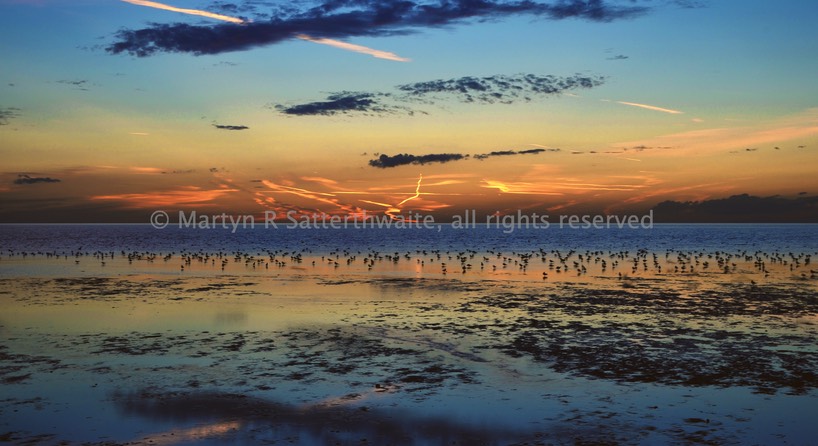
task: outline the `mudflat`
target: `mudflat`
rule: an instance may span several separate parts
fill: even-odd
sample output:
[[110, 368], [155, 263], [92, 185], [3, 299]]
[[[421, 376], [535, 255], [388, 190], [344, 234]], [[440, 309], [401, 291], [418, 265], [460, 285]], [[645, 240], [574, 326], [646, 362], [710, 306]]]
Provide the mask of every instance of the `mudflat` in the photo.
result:
[[49, 272], [0, 278], [0, 387], [0, 439], [17, 444], [239, 444], [657, 444], [806, 443], [818, 433], [812, 418], [818, 399], [818, 281], [807, 275], [769, 266], [763, 275], [744, 264], [732, 271], [680, 272], [666, 266], [663, 273], [595, 271], [562, 275], [547, 267], [506, 273], [484, 264], [484, 272], [418, 274], [416, 270], [323, 265], [304, 258], [298, 264], [220, 269], [189, 266], [182, 272], [168, 266], [132, 271], [123, 260], [109, 260], [105, 268], [52, 259], [25, 260], [27, 270]]

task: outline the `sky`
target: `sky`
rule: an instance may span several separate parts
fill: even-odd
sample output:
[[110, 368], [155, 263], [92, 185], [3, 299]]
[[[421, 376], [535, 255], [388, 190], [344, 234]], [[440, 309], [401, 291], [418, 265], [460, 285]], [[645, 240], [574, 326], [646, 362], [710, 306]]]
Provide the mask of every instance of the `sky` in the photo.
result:
[[439, 222], [473, 209], [480, 215], [525, 213], [568, 214], [642, 214], [666, 201], [703, 202], [744, 195], [789, 200], [817, 213], [818, 177], [818, 46], [814, 29], [818, 2], [739, 0], [411, 0], [393, 1], [347, 0], [286, 1], [0, 0], [0, 222], [147, 222], [153, 211], [243, 214], [348, 215], [433, 215]]

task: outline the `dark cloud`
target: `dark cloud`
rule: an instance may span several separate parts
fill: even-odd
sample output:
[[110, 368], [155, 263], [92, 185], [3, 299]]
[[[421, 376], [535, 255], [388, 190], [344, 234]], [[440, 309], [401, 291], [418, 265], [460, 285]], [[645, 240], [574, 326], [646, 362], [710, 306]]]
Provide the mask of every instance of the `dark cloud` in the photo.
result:
[[547, 151], [554, 152], [558, 152], [561, 150], [559, 149], [549, 149], [537, 148], [535, 149], [530, 149], [519, 151], [516, 153], [523, 154], [535, 154], [542, 153]]
[[89, 88], [92, 84], [87, 80], [58, 80], [57, 83], [67, 85], [73, 87], [78, 90], [85, 91], [89, 91]]
[[389, 94], [361, 92], [346, 92], [332, 93], [323, 101], [310, 102], [302, 104], [288, 105], [276, 105], [272, 107], [284, 114], [300, 116], [317, 115], [327, 116], [341, 114], [384, 115], [398, 113], [405, 113], [411, 115], [415, 112], [407, 107], [386, 103]]
[[9, 107], [5, 108], [0, 108], [0, 125], [8, 125], [11, 120], [20, 116], [20, 109], [15, 107]]
[[[216, 54], [274, 44], [291, 39], [297, 34], [306, 34], [323, 38], [371, 37], [409, 34], [425, 28], [437, 28], [524, 15], [554, 20], [577, 18], [598, 22], [607, 22], [635, 17], [646, 12], [647, 8], [642, 6], [614, 4], [604, 0], [562, 0], [546, 3], [529, 0], [442, 0], [425, 2], [417, 0], [387, 1], [373, 0], [327, 0], [319, 3], [295, 3], [271, 9], [270, 14], [241, 25], [229, 23], [211, 25], [167, 24], [154, 24], [142, 29], [123, 29], [115, 34], [116, 40], [105, 49], [112, 54], [126, 53], [139, 57], [145, 57], [161, 52], [202, 54]], [[219, 1], [219, 10], [226, 12], [241, 12], [235, 4]], [[263, 9], [254, 5], [251, 12]]]
[[249, 129], [249, 127], [248, 126], [240, 125], [227, 125], [213, 124], [214, 127], [218, 129], [236, 131]]
[[412, 115], [416, 113], [427, 113], [402, 104], [421, 102], [432, 105], [451, 98], [467, 103], [491, 104], [496, 103], [509, 104], [519, 101], [530, 101], [535, 97], [552, 95], [579, 88], [591, 88], [601, 85], [604, 81], [604, 77], [575, 75], [566, 77], [547, 75], [518, 74], [514, 75], [495, 75], [483, 77], [463, 77], [445, 80], [437, 80], [398, 85], [395, 92], [342, 92], [330, 94], [325, 100], [292, 105], [277, 104], [270, 106], [283, 114], [302, 116], [347, 114], [382, 115], [401, 113]]
[[656, 222], [699, 223], [788, 223], [803, 222], [818, 223], [818, 196], [806, 196], [800, 195], [795, 198], [788, 198], [779, 196], [761, 197], [744, 194], [732, 196], [728, 198], [708, 200], [699, 202], [689, 202], [667, 201], [659, 203], [654, 209]]
[[486, 155], [489, 156], [499, 156], [516, 155], [517, 153], [516, 151], [510, 150], [506, 150], [504, 151], [493, 151]]
[[684, 9], [694, 9], [703, 8], [707, 5], [705, 2], [697, 0], [674, 0], [671, 2]]
[[627, 152], [628, 150], [632, 150], [637, 152], [641, 152], [647, 150], [666, 150], [673, 149], [673, 147], [667, 146], [658, 146], [654, 147], [652, 146], [638, 145], [640, 146], [636, 146], [629, 148], [623, 148], [623, 151]]
[[379, 158], [368, 161], [370, 166], [381, 168], [390, 168], [409, 164], [421, 165], [429, 163], [444, 163], [463, 159], [469, 155], [447, 153], [441, 154], [416, 155], [404, 154], [400, 154], [393, 156], [382, 154]]
[[13, 183], [19, 185], [35, 184], [40, 183], [55, 183], [62, 181], [59, 179], [47, 177], [33, 177], [27, 174], [19, 174], [17, 179], [14, 180]]
[[[415, 155], [405, 154], [400, 154], [393, 156], [385, 155], [381, 155], [377, 158], [369, 161], [370, 166], [381, 168], [388, 168], [414, 164], [423, 164], [435, 162], [443, 163], [453, 161], [463, 160], [471, 157], [467, 154], [446, 153], [442, 154]], [[494, 151], [484, 154], [479, 154], [473, 155], [473, 159], [483, 160], [490, 157], [520, 155], [531, 154], [537, 154], [548, 151], [559, 153], [560, 149], [546, 149], [538, 148], [519, 151], [512, 150]]]
[[[238, 4], [233, 2], [215, 1], [208, 5], [205, 9], [209, 11], [246, 18], [252, 16], [259, 18], [269, 17], [273, 14], [280, 15], [285, 13], [291, 14], [299, 10], [288, 2], [270, 2], [254, 0], [244, 0]], [[270, 13], [260, 13], [259, 10], [263, 8]]]
[[606, 60], [624, 60], [629, 58], [629, 56], [618, 54], [618, 55], [606, 58], [608, 59]]
[[[486, 154], [481, 154], [473, 155], [475, 159], [483, 160], [490, 157], [515, 155], [536, 154], [546, 152], [546, 149], [539, 148], [535, 149], [530, 149], [519, 151], [510, 150], [498, 151], [493, 151]], [[548, 151], [560, 151], [560, 149], [548, 149]]]
[[520, 100], [529, 101], [535, 96], [552, 95], [580, 88], [592, 88], [603, 84], [605, 78], [597, 76], [583, 76], [578, 74], [573, 76], [563, 77], [548, 75], [519, 74], [515, 75], [495, 75], [483, 77], [464, 77], [445, 80], [437, 80], [400, 85], [395, 88], [412, 98], [426, 97], [453, 96], [463, 102], [498, 103], [509, 104]]

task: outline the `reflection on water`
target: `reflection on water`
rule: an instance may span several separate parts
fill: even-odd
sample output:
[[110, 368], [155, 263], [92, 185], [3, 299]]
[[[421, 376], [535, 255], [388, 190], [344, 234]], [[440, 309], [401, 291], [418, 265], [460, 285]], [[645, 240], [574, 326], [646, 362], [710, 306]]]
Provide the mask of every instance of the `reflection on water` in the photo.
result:
[[214, 323], [215, 326], [226, 327], [240, 327], [246, 324], [248, 317], [247, 312], [235, 311], [231, 311], [227, 312], [224, 311], [216, 313]]
[[513, 431], [499, 426], [476, 426], [455, 422], [446, 418], [426, 417], [403, 411], [371, 409], [365, 406], [355, 407], [316, 405], [304, 407], [236, 394], [192, 393], [161, 395], [143, 392], [114, 396], [114, 404], [125, 416], [137, 416], [186, 423], [200, 423], [207, 420], [220, 420], [201, 426], [176, 430], [151, 436], [141, 440], [142, 444], [173, 444], [229, 434], [223, 441], [227, 443], [259, 441], [267, 436], [290, 439], [289, 443], [306, 444], [392, 444], [396, 445], [433, 444], [495, 444], [506, 443], [525, 437], [526, 433]]
[[[217, 439], [238, 430], [242, 427], [242, 423], [238, 421], [226, 421], [188, 428], [179, 428], [164, 432], [151, 435], [128, 443], [134, 445], [156, 445], [160, 446], [173, 445], [183, 443], [198, 442], [211, 439]], [[127, 408], [124, 412], [128, 413]]]

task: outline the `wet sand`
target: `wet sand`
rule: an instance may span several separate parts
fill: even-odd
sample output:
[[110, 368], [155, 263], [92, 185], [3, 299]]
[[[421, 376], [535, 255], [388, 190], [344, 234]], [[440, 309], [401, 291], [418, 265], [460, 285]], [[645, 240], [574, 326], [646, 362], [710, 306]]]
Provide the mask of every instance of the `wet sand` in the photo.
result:
[[569, 444], [808, 444], [818, 435], [813, 419], [818, 400], [818, 280], [806, 259], [767, 254], [690, 253], [562, 253], [526, 254], [413, 252], [378, 255], [356, 253], [263, 255], [176, 254], [170, 255], [84, 253], [79, 256], [18, 255], [2, 257], [0, 333], [0, 440], [16, 444]]

